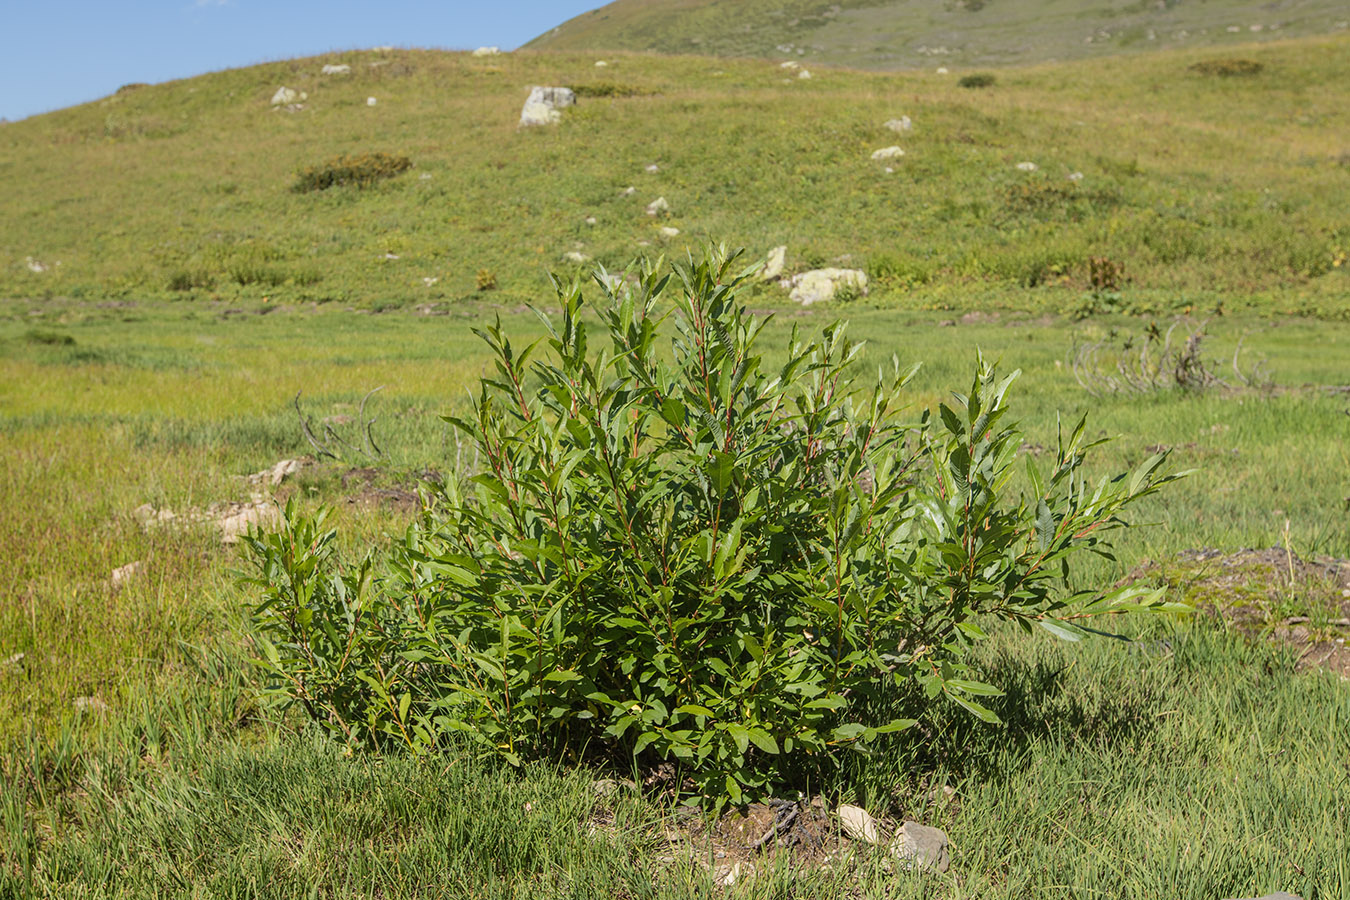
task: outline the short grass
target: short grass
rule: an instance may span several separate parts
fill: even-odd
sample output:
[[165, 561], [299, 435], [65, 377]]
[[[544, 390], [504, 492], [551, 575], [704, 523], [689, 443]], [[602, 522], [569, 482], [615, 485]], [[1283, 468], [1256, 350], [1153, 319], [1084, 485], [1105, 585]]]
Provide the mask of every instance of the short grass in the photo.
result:
[[620, 50], [786, 59], [870, 69], [885, 69], [988, 66], [1109, 56], [1182, 47], [1229, 47], [1254, 40], [1333, 33], [1350, 27], [1343, 7], [1328, 0], [1302, 0], [1274, 6], [1249, 0], [1217, 0], [1085, 4], [1076, 0], [956, 0], [940, 3], [894, 0], [617, 0], [544, 32], [526, 46], [540, 49], [606, 51]]
[[[0, 303], [0, 532], [6, 568], [0, 587], [0, 659], [25, 654], [0, 670], [3, 767], [0, 896], [181, 897], [692, 896], [710, 891], [706, 874], [661, 870], [666, 808], [630, 797], [619, 802], [613, 836], [587, 837], [596, 804], [586, 769], [492, 770], [455, 751], [424, 761], [344, 755], [258, 704], [250, 682], [245, 594], [233, 582], [242, 562], [205, 532], [142, 532], [130, 512], [143, 501], [180, 509], [242, 494], [234, 477], [308, 450], [290, 403], [297, 391], [309, 416], [351, 415], [367, 389], [386, 386], [367, 406], [388, 456], [376, 465], [391, 480], [429, 467], [453, 472], [458, 451], [437, 414], [455, 408], [488, 361], [467, 329], [491, 307], [462, 307], [467, 317], [271, 304], [206, 305], [147, 301], [114, 307], [84, 302]], [[1313, 898], [1350, 891], [1345, 795], [1350, 786], [1350, 685], [1319, 673], [1297, 673], [1290, 652], [1232, 635], [1200, 619], [1119, 622], [1139, 642], [1067, 645], [1000, 634], [981, 656], [990, 678], [1007, 687], [999, 730], [938, 710], [921, 735], [854, 763], [825, 792], [941, 825], [957, 847], [952, 878], [896, 878], [872, 859], [856, 872], [816, 873], [797, 883], [784, 867], [743, 888], [743, 896], [1082, 896], [1248, 896], [1282, 887]], [[1087, 397], [1063, 364], [1073, 340], [1142, 327], [1142, 320], [1109, 315], [1081, 322], [1017, 313], [940, 328], [947, 314], [853, 304], [844, 310], [874, 359], [925, 360], [912, 397], [922, 407], [965, 383], [976, 348], [1024, 370], [1015, 405], [1033, 444], [1052, 445], [1056, 410], [1068, 420], [1089, 411], [1092, 431], [1118, 436], [1095, 465], [1099, 472], [1141, 459], [1157, 444], [1175, 446], [1175, 465], [1199, 470], [1143, 512], [1156, 526], [1126, 534], [1119, 563], [1084, 570], [1084, 579], [1113, 580], [1145, 557], [1166, 558], [1181, 548], [1267, 546], [1286, 540], [1296, 553], [1350, 556], [1347, 395], [1321, 389], [1342, 383], [1350, 325], [1226, 316], [1212, 321], [1214, 356], [1225, 356], [1240, 336], [1267, 358], [1281, 390], [1232, 394]], [[301, 504], [336, 503], [352, 549], [382, 545], [399, 533], [407, 513], [355, 504], [336, 474], [359, 459], [299, 477], [293, 489]], [[789, 323], [822, 328], [837, 310], [810, 310], [772, 324], [767, 345], [785, 337]], [[115, 593], [104, 583], [112, 567], [144, 559], [146, 574]], [[934, 806], [930, 788], [943, 781], [957, 788], [959, 804]], [[513, 334], [538, 333], [534, 317], [506, 310]], [[77, 712], [81, 696], [108, 704]], [[1293, 589], [1286, 610], [1308, 605]]]
[[[874, 278], [872, 297], [901, 308], [982, 307], [1062, 311], [1080, 302], [1093, 256], [1120, 266], [1120, 309], [1143, 311], [1225, 306], [1332, 316], [1346, 315], [1350, 125], [1341, 87], [1350, 77], [1349, 35], [1004, 70], [990, 89], [962, 89], [953, 75], [818, 69], [805, 81], [767, 61], [619, 55], [597, 70], [593, 54], [522, 52], [487, 58], [421, 51], [336, 53], [121, 91], [103, 100], [2, 126], [0, 139], [0, 297], [115, 302], [128, 299], [316, 302], [367, 308], [463, 303], [477, 296], [480, 272], [505, 308], [535, 296], [572, 251], [614, 268], [640, 252], [681, 251], [709, 238], [747, 247], [755, 256], [786, 243], [789, 272], [825, 265], [862, 267]], [[414, 168], [378, 184], [297, 194], [290, 189], [300, 171], [335, 157], [369, 152], [407, 155]], [[592, 89], [554, 128], [517, 129], [519, 111], [531, 83]], [[1198, 75], [1191, 64], [1235, 52], [1265, 66], [1254, 78]], [[281, 84], [308, 93], [302, 109], [288, 113], [268, 103]], [[901, 145], [907, 155], [883, 164], [869, 157], [887, 145]], [[643, 208], [659, 196], [670, 203], [669, 216], [648, 217]], [[914, 130], [896, 135], [883, 123], [908, 115]], [[328, 62], [352, 65], [352, 75], [322, 76]], [[765, 304], [782, 298], [774, 286], [761, 291]]]

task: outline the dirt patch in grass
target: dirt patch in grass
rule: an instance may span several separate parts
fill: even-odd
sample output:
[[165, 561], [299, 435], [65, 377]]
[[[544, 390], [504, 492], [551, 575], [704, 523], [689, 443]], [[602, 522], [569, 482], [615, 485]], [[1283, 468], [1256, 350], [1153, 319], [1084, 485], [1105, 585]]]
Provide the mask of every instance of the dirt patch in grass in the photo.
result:
[[[387, 471], [374, 467], [352, 467], [341, 473], [340, 479], [347, 504], [382, 507], [413, 515], [421, 511], [421, 501], [414, 485], [403, 482], [389, 483]], [[434, 476], [436, 473], [422, 473], [422, 477]]]
[[1285, 547], [1227, 552], [1212, 548], [1183, 551], [1171, 560], [1161, 562], [1145, 561], [1120, 583], [1157, 579], [1180, 593], [1185, 601], [1252, 638], [1278, 641], [1297, 650], [1299, 669], [1324, 668], [1350, 680], [1350, 559], [1319, 556], [1305, 560]]

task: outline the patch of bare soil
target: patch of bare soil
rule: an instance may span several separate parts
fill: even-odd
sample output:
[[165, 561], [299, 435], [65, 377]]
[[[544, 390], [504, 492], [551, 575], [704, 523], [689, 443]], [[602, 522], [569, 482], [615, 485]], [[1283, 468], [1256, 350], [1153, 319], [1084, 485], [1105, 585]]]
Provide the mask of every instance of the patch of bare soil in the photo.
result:
[[1203, 613], [1215, 617], [1252, 638], [1278, 641], [1298, 651], [1300, 669], [1320, 667], [1350, 680], [1350, 560], [1321, 556], [1305, 560], [1283, 546], [1266, 549], [1245, 549], [1230, 553], [1213, 548], [1184, 551], [1166, 562], [1145, 561], [1120, 583], [1157, 579], [1178, 590], [1186, 600]]
[[403, 483], [391, 484], [382, 483], [388, 475], [383, 471], [373, 467], [353, 467], [343, 472], [339, 478], [346, 495], [346, 502], [350, 504], [380, 507], [404, 512], [411, 515], [421, 511], [421, 501], [415, 489]]

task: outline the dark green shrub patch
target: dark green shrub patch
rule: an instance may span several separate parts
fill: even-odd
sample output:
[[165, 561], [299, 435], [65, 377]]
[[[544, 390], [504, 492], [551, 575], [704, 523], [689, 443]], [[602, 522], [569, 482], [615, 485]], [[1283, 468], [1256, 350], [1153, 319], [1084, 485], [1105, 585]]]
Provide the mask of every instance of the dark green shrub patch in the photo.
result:
[[1261, 73], [1264, 69], [1264, 64], [1253, 60], [1238, 58], [1222, 58], [1218, 59], [1200, 61], [1191, 65], [1188, 69], [1195, 73], [1208, 76], [1229, 77], [1250, 77]]
[[647, 95], [651, 92], [634, 85], [608, 81], [600, 81], [587, 84], [572, 85], [572, 89], [577, 97], [600, 98], [628, 98]]
[[[913, 724], [928, 703], [944, 699], [989, 722], [997, 719], [979, 700], [1001, 692], [977, 679], [965, 660], [991, 616], [1077, 640], [1091, 615], [1160, 606], [1159, 595], [1134, 588], [1100, 591], [1069, 588], [1069, 566], [1080, 551], [1110, 553], [1105, 539], [1125, 507], [1170, 481], [1159, 454], [1130, 473], [1088, 484], [1080, 468], [1090, 447], [1080, 421], [1044, 468], [1018, 453], [1021, 433], [1007, 421], [1010, 375], [979, 358], [969, 390], [931, 412], [905, 413], [906, 385], [915, 370], [893, 362], [864, 384], [856, 372], [861, 348], [838, 322], [809, 338], [793, 329], [781, 365], [769, 366], [758, 348], [764, 325], [736, 299], [754, 271], [734, 272], [734, 255], [718, 250], [669, 274], [645, 265], [588, 310], [580, 283], [557, 283], [560, 319], [543, 316], [545, 335], [521, 348], [495, 324], [479, 331], [495, 358], [495, 373], [482, 380], [469, 413], [446, 418], [478, 446], [482, 473], [438, 487], [423, 521], [408, 530], [388, 561], [342, 565], [326, 522], [289, 509], [280, 533], [250, 535], [246, 543], [263, 597], [256, 609], [257, 638], [272, 690], [349, 744], [426, 750], [460, 733], [487, 753], [510, 760], [591, 753], [674, 762], [710, 802], [740, 802]], [[1026, 466], [1025, 492], [1009, 490], [1015, 466]]]
[[984, 88], [993, 86], [996, 82], [996, 76], [991, 73], [974, 73], [961, 77], [958, 81], [958, 86], [965, 88]]
[[301, 172], [291, 189], [299, 193], [324, 190], [334, 186], [353, 185], [362, 188], [368, 187], [381, 180], [393, 177], [411, 168], [413, 164], [408, 157], [377, 152], [354, 155], [342, 155], [329, 160], [321, 165], [308, 168]]

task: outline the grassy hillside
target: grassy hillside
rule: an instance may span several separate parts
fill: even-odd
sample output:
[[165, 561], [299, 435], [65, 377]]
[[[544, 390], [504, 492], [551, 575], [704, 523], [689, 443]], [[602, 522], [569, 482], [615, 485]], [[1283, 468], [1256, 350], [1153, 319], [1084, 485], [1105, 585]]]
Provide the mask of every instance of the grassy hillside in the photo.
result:
[[708, 54], [720, 56], [772, 56], [873, 69], [1016, 64], [1106, 56], [1126, 52], [1183, 47], [1229, 46], [1256, 39], [1325, 34], [1350, 26], [1344, 5], [1333, 0], [1298, 0], [1277, 4], [1246, 0], [1167, 0], [1085, 4], [1079, 0], [951, 0], [941, 3], [895, 0], [617, 0], [605, 6], [580, 15], [538, 37], [526, 46], [562, 50], [618, 50]]
[[[591, 54], [523, 52], [492, 58], [433, 52], [341, 53], [120, 90], [104, 100], [2, 126], [0, 137], [0, 297], [100, 299], [157, 297], [336, 302], [364, 306], [461, 302], [495, 279], [497, 303], [536, 297], [548, 269], [576, 270], [570, 251], [614, 267], [640, 252], [678, 251], [709, 238], [746, 246], [754, 255], [787, 243], [790, 272], [829, 263], [863, 267], [874, 277], [874, 299], [914, 307], [1012, 306], [1058, 310], [1094, 304], [1123, 309], [1168, 309], [1223, 304], [1335, 314], [1345, 309], [1350, 181], [1350, 118], [1342, 86], [1350, 80], [1350, 35], [999, 71], [993, 87], [972, 90], [936, 73], [887, 74], [818, 69], [805, 81], [770, 62], [618, 54], [601, 70]], [[292, 193], [297, 171], [342, 153], [406, 153], [414, 168], [374, 187]], [[519, 109], [531, 84], [563, 84], [589, 90], [556, 128], [518, 130]], [[1106, 257], [1124, 271], [1115, 292], [1085, 300], [1091, 257]], [[1237, 54], [1265, 67], [1253, 77], [1223, 77], [1193, 72], [1194, 63]], [[281, 84], [308, 93], [302, 109], [283, 112], [268, 103]], [[904, 147], [903, 158], [874, 163], [871, 153], [890, 144]], [[663, 195], [672, 211], [658, 220], [643, 209]], [[324, 63], [350, 63], [351, 75], [321, 76]], [[914, 130], [893, 134], [883, 123], [904, 114]], [[784, 292], [766, 286], [759, 299], [775, 303]]]

